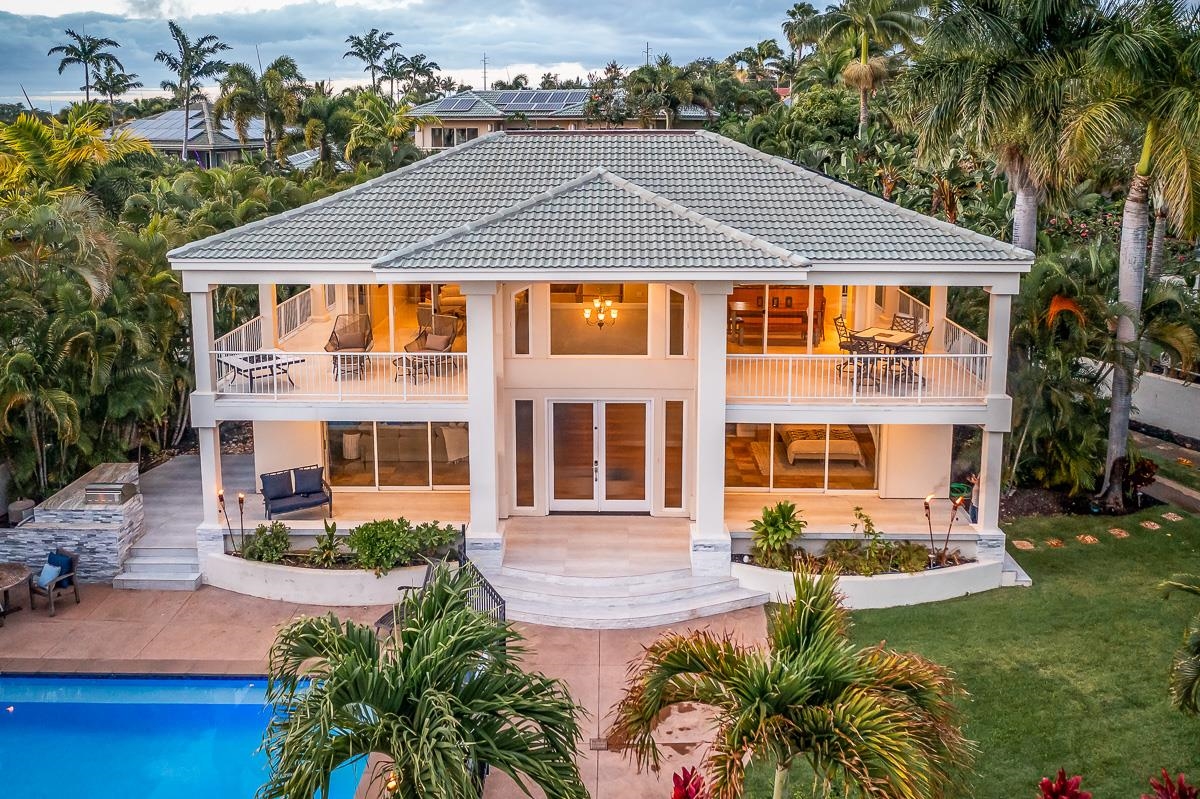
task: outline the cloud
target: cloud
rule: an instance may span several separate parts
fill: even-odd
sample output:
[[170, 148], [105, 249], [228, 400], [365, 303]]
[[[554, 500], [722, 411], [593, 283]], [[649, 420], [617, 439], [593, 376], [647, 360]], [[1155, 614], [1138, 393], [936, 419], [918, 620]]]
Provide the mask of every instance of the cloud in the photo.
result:
[[[567, 75], [575, 68], [583, 75], [614, 59], [627, 66], [641, 64], [646, 41], [654, 54], [669, 52], [679, 63], [703, 56], [722, 57], [760, 39], [778, 37], [786, 3], [775, 0], [673, 0], [597, 3], [592, 0], [423, 0], [329, 3], [307, 2], [284, 4], [287, 0], [242, 0], [241, 5], [257, 7], [254, 11], [198, 14], [181, 18], [180, 23], [193, 35], [213, 33], [232, 46], [228, 60], [256, 63], [256, 44], [264, 62], [280, 54], [292, 54], [309, 80], [328, 79], [339, 83], [363, 81], [360, 65], [343, 57], [345, 36], [375, 27], [395, 31], [405, 53], [422, 52], [458, 79], [480, 86], [484, 52], [489, 60], [489, 79], [526, 72], [534, 82], [545, 70]], [[0, 13], [0, 24], [6, 31], [5, 47], [0, 50], [0, 100], [12, 102], [20, 98], [20, 84], [38, 98], [72, 99], [82, 82], [82, 74], [75, 67], [58, 76], [56, 60], [46, 56], [47, 49], [61, 42], [63, 29], [70, 28], [116, 39], [123, 45], [117, 52], [127, 70], [139, 74], [146, 85], [153, 88], [169, 74], [152, 59], [156, 51], [170, 46], [164, 17], [180, 10], [181, 0], [124, 0], [131, 16], [87, 12], [48, 17]]]

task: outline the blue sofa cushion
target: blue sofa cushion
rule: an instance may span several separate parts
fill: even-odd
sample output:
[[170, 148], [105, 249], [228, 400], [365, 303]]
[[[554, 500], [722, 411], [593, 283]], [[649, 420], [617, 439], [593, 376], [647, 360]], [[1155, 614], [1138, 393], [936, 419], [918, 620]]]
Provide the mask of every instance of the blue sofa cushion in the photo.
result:
[[282, 513], [287, 513], [292, 511], [315, 507], [326, 504], [327, 498], [323, 493], [305, 496], [298, 494], [292, 495], [278, 499], [270, 500], [271, 514]]
[[323, 466], [311, 466], [293, 469], [295, 493], [307, 495], [323, 493], [322, 479], [323, 475]]
[[[48, 564], [59, 567], [59, 574], [69, 574], [72, 569], [71, 558], [53, 551], [48, 556]], [[68, 577], [60, 582], [58, 587], [63, 588], [69, 587], [73, 585], [73, 578]]]
[[271, 473], [261, 475], [263, 497], [269, 500], [277, 500], [293, 495], [292, 476], [290, 471]]

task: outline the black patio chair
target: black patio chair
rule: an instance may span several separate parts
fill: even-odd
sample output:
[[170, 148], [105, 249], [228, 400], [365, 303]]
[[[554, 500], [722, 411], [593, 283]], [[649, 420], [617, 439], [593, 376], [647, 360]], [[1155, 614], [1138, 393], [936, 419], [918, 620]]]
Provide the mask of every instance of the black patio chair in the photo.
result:
[[914, 333], [918, 333], [918, 320], [914, 317], [909, 315], [896, 313], [893, 317], [890, 326], [892, 330]]
[[896, 357], [903, 377], [910, 381], [918, 379], [923, 387], [926, 381], [916, 370], [917, 358], [925, 353], [932, 331], [932, 327], [918, 334], [907, 344], [896, 347]]
[[[843, 316], [839, 316], [834, 319], [834, 324], [838, 337], [839, 349], [848, 355], [872, 355], [877, 353], [877, 349], [873, 342], [855, 338], [847, 326]], [[854, 361], [859, 371], [859, 377], [870, 379], [870, 368], [868, 360], [848, 358], [837, 365], [836, 370], [839, 375]]]

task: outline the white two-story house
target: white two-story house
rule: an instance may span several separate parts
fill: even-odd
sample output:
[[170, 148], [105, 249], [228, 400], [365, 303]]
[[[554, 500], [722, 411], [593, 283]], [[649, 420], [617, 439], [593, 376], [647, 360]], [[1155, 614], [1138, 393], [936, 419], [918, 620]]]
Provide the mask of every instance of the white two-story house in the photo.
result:
[[[982, 429], [976, 530], [996, 536], [1003, 436], [1009, 430], [1011, 405], [1005, 386], [1010, 305], [1032, 253], [911, 211], [706, 131], [497, 131], [310, 205], [181, 247], [169, 254], [191, 300], [197, 363], [192, 415], [200, 437], [205, 503], [201, 552], [221, 546], [217, 493], [223, 485], [218, 424], [225, 419], [253, 421], [256, 474], [319, 463], [334, 492], [333, 515], [343, 529], [357, 521], [401, 515], [466, 522], [469, 553], [480, 563], [500, 565], [514, 530], [536, 530], [539, 517], [585, 536], [587, 528], [641, 523], [648, 553], [657, 521], [680, 534], [677, 556], [697, 575], [729, 574], [731, 542], [763, 505], [785, 496], [799, 502], [813, 532], [847, 533], [856, 504], [869, 509], [889, 532], [922, 532], [924, 497], [947, 498], [954, 426]], [[214, 290], [234, 284], [261, 286], [262, 315], [219, 339], [213, 332]], [[988, 293], [988, 335], [984, 341], [945, 318], [948, 287], [966, 287]], [[275, 284], [310, 287], [277, 307]], [[900, 288], [929, 287], [927, 304]], [[322, 511], [288, 524], [318, 526]], [[562, 557], [562, 541], [546, 547], [545, 558]]]

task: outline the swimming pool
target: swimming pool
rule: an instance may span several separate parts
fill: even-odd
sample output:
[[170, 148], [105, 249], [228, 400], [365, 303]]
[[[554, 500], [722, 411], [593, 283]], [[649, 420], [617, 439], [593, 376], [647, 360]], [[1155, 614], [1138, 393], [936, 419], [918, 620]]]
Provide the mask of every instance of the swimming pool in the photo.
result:
[[[265, 678], [114, 678], [63, 676], [0, 676], [0, 796], [28, 799], [55, 799], [70, 794], [100, 799], [251, 799], [268, 776], [266, 757], [258, 750], [270, 713], [265, 701]], [[365, 765], [360, 763], [340, 769], [333, 782], [330, 799], [351, 799]]]

